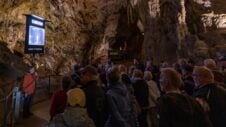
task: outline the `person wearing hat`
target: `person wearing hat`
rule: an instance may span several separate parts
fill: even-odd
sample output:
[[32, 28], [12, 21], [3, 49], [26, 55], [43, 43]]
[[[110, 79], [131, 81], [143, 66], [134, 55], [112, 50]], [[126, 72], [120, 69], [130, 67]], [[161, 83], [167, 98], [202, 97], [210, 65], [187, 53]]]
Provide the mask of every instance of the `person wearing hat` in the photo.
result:
[[85, 108], [84, 109], [86, 102], [86, 98], [85, 94], [83, 90], [79, 88], [75, 88], [70, 90], [67, 92], [67, 101], [68, 105], [63, 113], [59, 114], [54, 117], [52, 121], [51, 120], [48, 127], [95, 127], [95, 125], [92, 119], [90, 119]]
[[33, 114], [30, 111], [31, 104], [32, 100], [33, 94], [35, 91], [36, 85], [36, 81], [38, 78], [36, 71], [35, 73], [35, 68], [33, 67], [29, 69], [29, 72], [24, 75], [23, 86], [24, 98], [25, 96], [24, 100], [23, 109], [23, 117], [27, 118], [28, 117], [31, 115]]
[[80, 72], [81, 83], [83, 84], [83, 89], [86, 95], [86, 105], [89, 117], [93, 119], [94, 122], [97, 127], [103, 127], [105, 122], [106, 105], [106, 100], [104, 91], [100, 86], [98, 83], [98, 76], [97, 69], [94, 67], [90, 65], [88, 65], [84, 67]]

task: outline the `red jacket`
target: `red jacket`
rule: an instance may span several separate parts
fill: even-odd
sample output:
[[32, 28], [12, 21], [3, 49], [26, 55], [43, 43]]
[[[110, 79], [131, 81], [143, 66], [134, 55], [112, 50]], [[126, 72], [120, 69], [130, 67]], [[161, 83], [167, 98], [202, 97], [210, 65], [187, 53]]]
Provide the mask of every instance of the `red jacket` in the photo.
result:
[[51, 120], [56, 114], [63, 113], [65, 108], [66, 108], [67, 102], [67, 95], [65, 90], [62, 90], [55, 92], [52, 97], [50, 111]]
[[26, 73], [24, 77], [23, 88], [23, 92], [26, 92], [24, 93], [29, 95], [34, 93], [36, 85], [35, 87], [35, 84], [36, 83], [35, 80], [37, 80], [37, 76], [33, 75], [29, 73]]

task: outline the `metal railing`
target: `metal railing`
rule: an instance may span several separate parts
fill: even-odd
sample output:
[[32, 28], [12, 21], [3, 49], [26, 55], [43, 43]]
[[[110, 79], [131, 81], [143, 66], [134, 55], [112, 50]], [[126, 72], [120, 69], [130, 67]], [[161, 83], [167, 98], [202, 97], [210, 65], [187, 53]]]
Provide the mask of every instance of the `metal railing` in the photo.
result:
[[[21, 89], [22, 88], [18, 87], [23, 85], [13, 84], [11, 87], [10, 85], [11, 91], [7, 93], [9, 94], [5, 94], [5, 90], [4, 87], [6, 86], [0, 87], [0, 88], [3, 92], [3, 94], [2, 96], [0, 92], [0, 127], [6, 127], [9, 125], [10, 127], [14, 127], [14, 125], [16, 121], [19, 117], [20, 115], [20, 111], [22, 104], [21, 104], [23, 100], [22, 101], [23, 95]], [[61, 75], [49, 75], [47, 76], [43, 76], [38, 78], [40, 79], [36, 81], [36, 89], [34, 95], [33, 104], [39, 103], [48, 99], [50, 99], [50, 98], [52, 94], [59, 86], [61, 82], [57, 80], [59, 80], [61, 79]], [[1, 118], [1, 114], [3, 115]]]
[[[38, 103], [44, 101], [48, 99], [50, 99], [51, 96], [54, 91], [59, 88], [61, 81], [60, 83], [61, 75], [47, 75], [49, 76], [45, 76], [39, 77], [39, 79], [40, 80], [36, 81], [37, 86], [36, 84], [36, 89], [34, 95], [33, 104]], [[38, 96], [35, 95], [40, 95]]]
[[2, 117], [2, 122], [0, 122], [0, 126], [3, 127], [7, 127], [7, 125], [10, 125], [12, 127], [14, 126], [15, 120], [19, 118], [19, 109], [20, 105], [21, 93], [19, 90], [19, 87], [15, 87], [7, 94], [9, 95], [5, 95], [1, 98], [0, 103], [1, 105], [2, 103], [3, 110], [2, 108], [3, 113], [2, 111], [3, 116]]

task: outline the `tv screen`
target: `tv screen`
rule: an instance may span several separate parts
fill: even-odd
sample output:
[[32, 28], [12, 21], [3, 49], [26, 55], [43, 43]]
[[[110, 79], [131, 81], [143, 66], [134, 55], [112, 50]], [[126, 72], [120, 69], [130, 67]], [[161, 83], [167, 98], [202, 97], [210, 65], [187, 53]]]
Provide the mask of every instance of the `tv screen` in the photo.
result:
[[43, 28], [30, 25], [29, 28], [29, 38], [28, 45], [39, 46], [44, 46], [45, 40], [45, 29]]
[[45, 24], [46, 20], [45, 19], [35, 15], [31, 15], [30, 14], [26, 15], [26, 28], [25, 43], [25, 47], [24, 49], [25, 53], [44, 53], [45, 39]]

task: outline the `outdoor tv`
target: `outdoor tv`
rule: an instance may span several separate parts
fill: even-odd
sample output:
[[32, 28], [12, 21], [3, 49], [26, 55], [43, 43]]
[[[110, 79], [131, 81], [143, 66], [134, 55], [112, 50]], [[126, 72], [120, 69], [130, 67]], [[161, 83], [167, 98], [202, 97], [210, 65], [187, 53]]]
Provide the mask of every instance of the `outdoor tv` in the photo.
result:
[[43, 18], [39, 17], [35, 15], [25, 15], [27, 16], [26, 23], [26, 29], [25, 49], [25, 53], [44, 53], [45, 37], [45, 21], [47, 21]]

